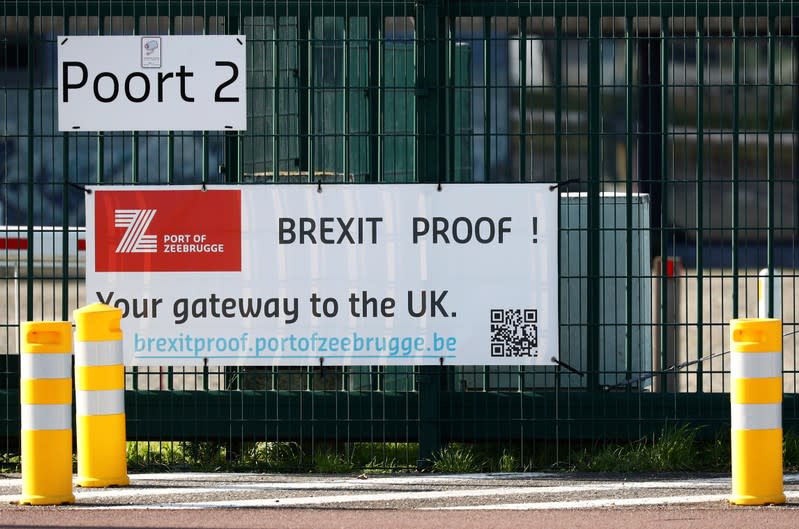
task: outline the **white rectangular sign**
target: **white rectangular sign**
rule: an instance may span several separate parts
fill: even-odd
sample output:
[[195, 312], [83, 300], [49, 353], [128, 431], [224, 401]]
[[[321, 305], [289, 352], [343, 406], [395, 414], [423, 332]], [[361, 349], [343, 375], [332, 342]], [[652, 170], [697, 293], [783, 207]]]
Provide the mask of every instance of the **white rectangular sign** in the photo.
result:
[[460, 184], [443, 186], [418, 184], [410, 185], [298, 185], [186, 187], [95, 187], [87, 197], [87, 299], [122, 308], [125, 360], [127, 365], [396, 365], [550, 365], [558, 356], [557, 193], [544, 184]]
[[198, 36], [58, 36], [58, 117], [59, 131], [111, 131], [202, 130], [246, 130], [246, 41], [243, 35], [205, 35]]

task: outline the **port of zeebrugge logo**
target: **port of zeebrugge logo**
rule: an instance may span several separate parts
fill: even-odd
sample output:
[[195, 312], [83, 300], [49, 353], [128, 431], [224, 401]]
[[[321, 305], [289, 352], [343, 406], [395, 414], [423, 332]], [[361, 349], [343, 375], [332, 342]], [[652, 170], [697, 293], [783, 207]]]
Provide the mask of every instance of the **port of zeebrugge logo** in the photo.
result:
[[95, 271], [101, 272], [241, 272], [241, 191], [229, 189], [192, 190], [188, 189], [162, 190], [97, 190], [94, 194], [94, 217]]
[[157, 235], [147, 234], [147, 230], [155, 215], [158, 210], [152, 209], [142, 209], [138, 210], [122, 209], [117, 209], [114, 215], [116, 228], [127, 228], [116, 249], [116, 253], [153, 253], [157, 251]]

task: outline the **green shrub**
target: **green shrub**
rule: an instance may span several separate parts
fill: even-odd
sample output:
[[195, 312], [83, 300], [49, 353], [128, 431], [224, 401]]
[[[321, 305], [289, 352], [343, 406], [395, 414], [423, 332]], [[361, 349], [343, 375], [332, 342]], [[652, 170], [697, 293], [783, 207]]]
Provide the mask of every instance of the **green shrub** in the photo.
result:
[[515, 472], [520, 470], [520, 466], [519, 461], [517, 457], [507, 452], [507, 450], [503, 450], [503, 452], [499, 459], [498, 466], [498, 472]]
[[783, 431], [783, 465], [785, 469], [794, 472], [799, 470], [799, 434], [792, 431]]
[[[695, 470], [709, 470], [701, 445], [696, 439], [698, 430], [687, 426], [665, 428], [661, 434], [652, 439], [645, 438], [626, 444], [613, 444], [597, 446], [592, 449], [583, 449], [575, 454], [574, 461], [575, 469], [584, 471], [619, 472], [661, 472]], [[722, 449], [721, 445], [713, 444], [713, 452], [717, 459]]]
[[481, 471], [484, 463], [477, 458], [472, 449], [472, 448], [455, 443], [448, 446], [433, 454], [431, 470], [435, 472], [450, 473], [472, 473]]
[[353, 462], [341, 454], [325, 452], [317, 452], [314, 457], [314, 472], [337, 474], [344, 473], [351, 473], [354, 469]]
[[306, 469], [307, 464], [304, 464], [304, 454], [300, 445], [292, 442], [256, 442], [248, 445], [242, 452], [241, 465], [244, 469], [275, 472], [294, 472]]

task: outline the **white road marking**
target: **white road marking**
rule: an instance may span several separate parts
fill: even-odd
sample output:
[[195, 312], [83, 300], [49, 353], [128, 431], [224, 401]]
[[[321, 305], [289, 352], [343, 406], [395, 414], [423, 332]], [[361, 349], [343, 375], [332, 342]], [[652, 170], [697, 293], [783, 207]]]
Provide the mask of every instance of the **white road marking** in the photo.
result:
[[[293, 497], [254, 498], [234, 500], [165, 503], [145, 506], [145, 508], [171, 508], [188, 509], [274, 507], [297, 506], [312, 506], [333, 504], [409, 501], [474, 498], [496, 496], [557, 494], [602, 491], [609, 492], [626, 490], [655, 489], [666, 488], [670, 489], [679, 488], [694, 489], [707, 488], [709, 483], [681, 482], [595, 483], [583, 485], [573, 485], [542, 487], [504, 487], [473, 489], [397, 492], [363, 493]], [[136, 508], [130, 505], [109, 507], [123, 509]], [[85, 508], [104, 508], [97, 505]], [[80, 501], [80, 496], [76, 494], [76, 501]], [[374, 480], [378, 483], [383, 480]]]
[[[284, 481], [254, 481], [265, 476], [241, 475], [183, 473], [179, 474], [131, 474], [132, 487], [97, 489], [74, 488], [76, 503], [66, 507], [80, 509], [203, 509], [334, 505], [339, 504], [484, 498], [520, 496], [524, 497], [584, 493], [609, 497], [558, 501], [503, 503], [486, 505], [439, 507], [419, 507], [425, 509], [503, 509], [507, 510], [572, 509], [623, 506], [668, 505], [727, 501], [730, 495], [713, 492], [731, 488], [731, 479], [727, 477], [703, 478], [680, 480], [616, 481], [591, 481], [565, 485], [541, 486], [500, 486], [481, 488], [477, 484], [496, 479], [540, 479], [541, 475], [536, 476], [521, 474], [490, 475], [374, 476], [367, 479], [345, 478], [319, 479], [304, 481], [289, 477]], [[657, 490], [696, 490], [698, 494], [615, 498], [612, 493]], [[17, 492], [0, 496], [0, 502], [18, 501], [23, 480], [16, 478], [0, 479], [0, 492]], [[188, 497], [200, 495], [230, 495], [259, 492], [270, 493], [270, 497], [201, 501], [186, 501]], [[444, 487], [457, 484], [456, 489], [436, 490], [406, 490], [369, 492], [386, 485]], [[319, 494], [311, 496], [290, 497], [274, 496], [275, 492], [303, 491], [316, 490]], [[80, 504], [90, 500], [124, 501], [125, 505]], [[799, 474], [784, 475], [784, 483], [794, 484], [799, 482]], [[174, 503], [157, 498], [158, 503], [147, 503], [146, 498], [176, 496]], [[799, 500], [799, 491], [785, 491], [789, 500]], [[569, 476], [547, 474], [545, 478], [569, 480]], [[170, 486], [159, 487], [154, 481], [170, 482]], [[324, 491], [343, 491], [336, 494], [324, 495]], [[182, 481], [186, 486], [174, 486]]]
[[[483, 505], [477, 506], [461, 506], [422, 508], [420, 510], [550, 510], [583, 509], [610, 507], [625, 507], [642, 506], [721, 502], [729, 500], [731, 494], [715, 494], [707, 495], [651, 497], [633, 498], [615, 498], [584, 500], [553, 502], [527, 503]], [[785, 493], [787, 500], [799, 500], [799, 491], [795, 492], [790, 491]]]
[[460, 506], [433, 508], [423, 508], [423, 510], [551, 510], [584, 509], [608, 507], [623, 507], [680, 504], [722, 502], [728, 499], [729, 495], [716, 494], [715, 495], [677, 496], [633, 498], [611, 498], [573, 501], [505, 504], [470, 506]]

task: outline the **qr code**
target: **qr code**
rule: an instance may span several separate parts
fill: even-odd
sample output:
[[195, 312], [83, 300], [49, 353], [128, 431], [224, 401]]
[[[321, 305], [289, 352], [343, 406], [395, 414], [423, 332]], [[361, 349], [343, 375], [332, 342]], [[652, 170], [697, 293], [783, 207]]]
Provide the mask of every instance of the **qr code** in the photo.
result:
[[490, 313], [491, 341], [491, 357], [537, 357], [538, 338], [537, 333], [537, 309], [491, 309]]

